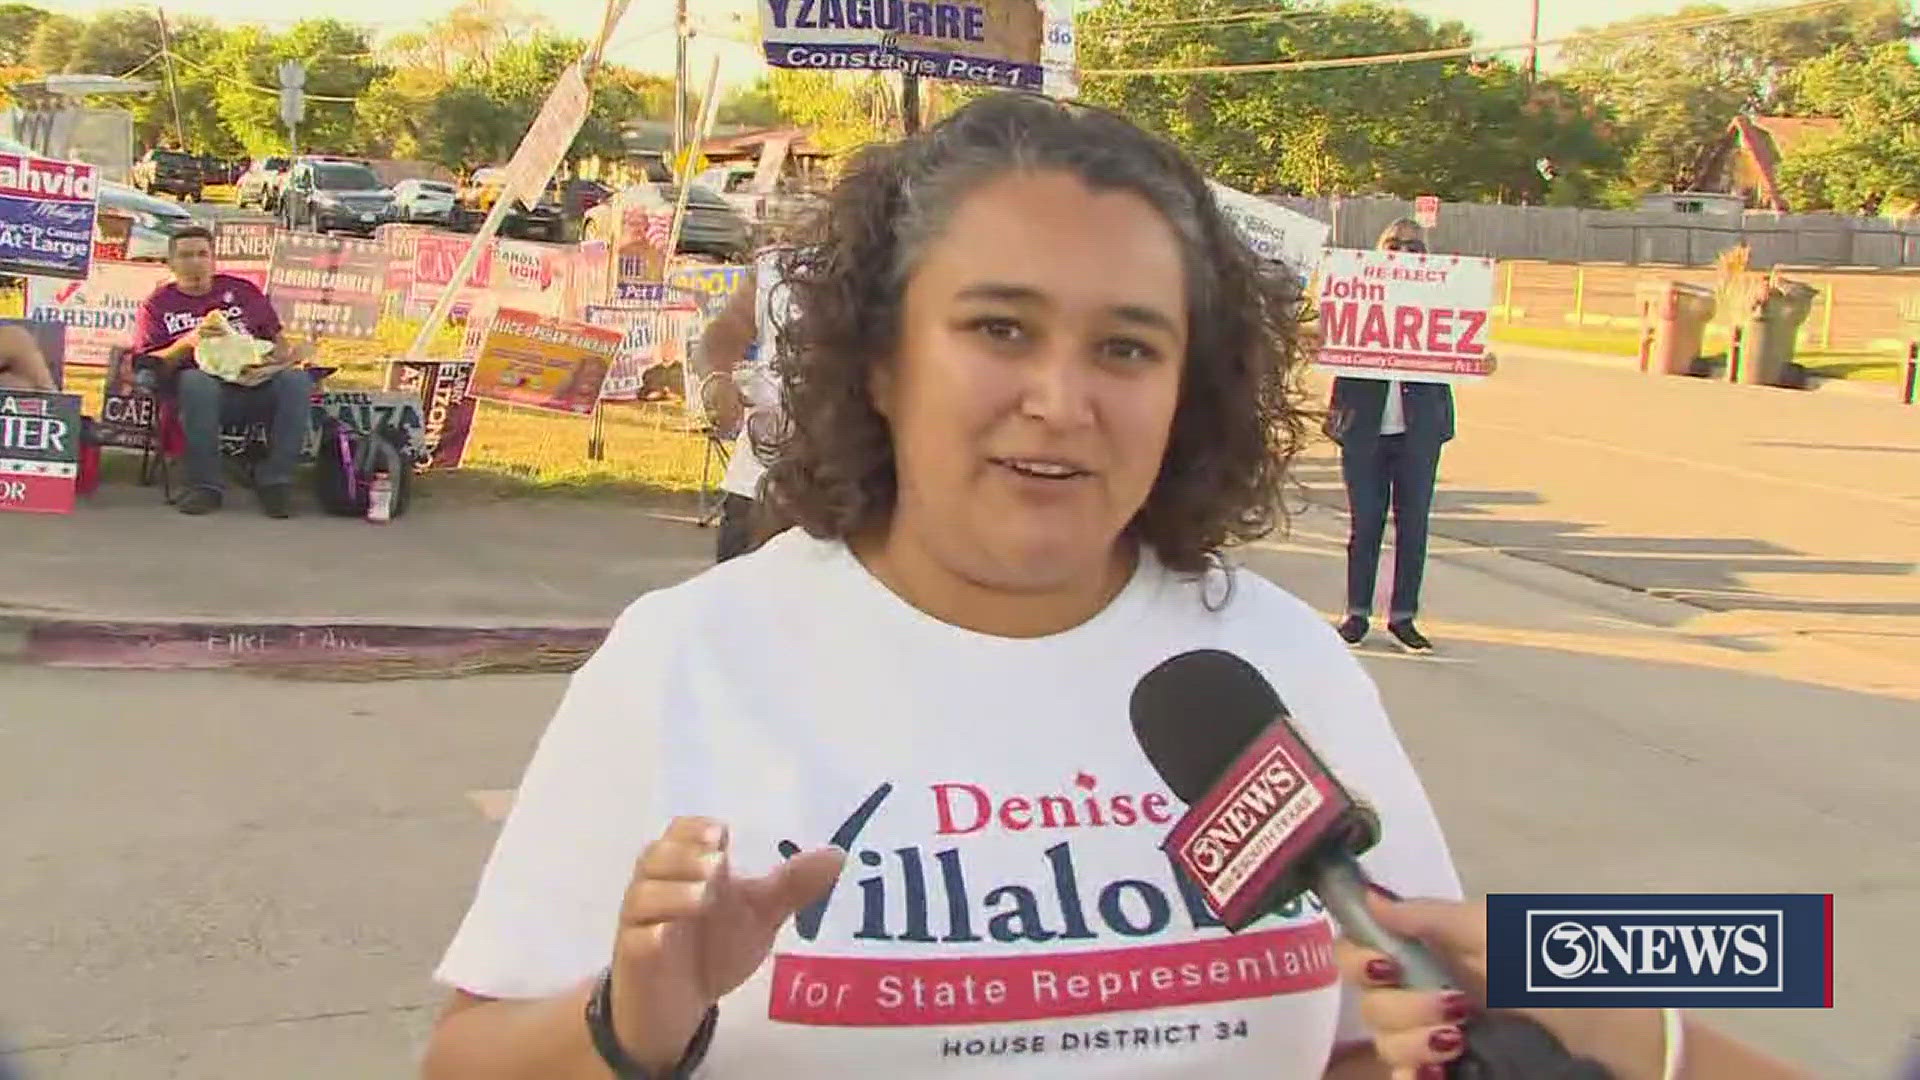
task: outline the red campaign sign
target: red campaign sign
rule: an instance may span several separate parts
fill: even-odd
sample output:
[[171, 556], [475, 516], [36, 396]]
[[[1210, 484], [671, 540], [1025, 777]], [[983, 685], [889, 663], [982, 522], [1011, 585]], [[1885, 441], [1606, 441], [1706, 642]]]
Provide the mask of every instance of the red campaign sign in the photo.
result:
[[0, 510], [45, 513], [71, 513], [75, 504], [82, 425], [80, 396], [66, 394], [0, 390]]
[[1492, 375], [1496, 365], [1488, 343], [1489, 318], [1494, 292], [1494, 261], [1486, 258], [1352, 249], [1329, 249], [1323, 262], [1319, 296], [1320, 347], [1315, 363], [1338, 374], [1367, 378], [1433, 382], [1470, 381]]
[[1082, 951], [1025, 952], [1015, 955], [892, 959], [783, 953], [774, 956], [768, 1018], [782, 1023], [853, 1027], [932, 1026], [1033, 1021], [1264, 998], [1319, 989], [1337, 981], [1329, 922], [1320, 920], [1273, 929], [1131, 948]]
[[[430, 307], [451, 283], [461, 261], [475, 238], [456, 234], [435, 234], [421, 237], [416, 242], [412, 266], [410, 303]], [[491, 282], [494, 247], [490, 242], [482, 251], [465, 283], [456, 296], [453, 308], [454, 314], [463, 314], [472, 304], [474, 296], [487, 290]]]

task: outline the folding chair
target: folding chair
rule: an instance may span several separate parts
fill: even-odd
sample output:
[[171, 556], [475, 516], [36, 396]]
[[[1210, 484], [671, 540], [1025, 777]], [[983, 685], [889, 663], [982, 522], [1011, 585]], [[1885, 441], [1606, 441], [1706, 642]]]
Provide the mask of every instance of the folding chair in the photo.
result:
[[[132, 357], [136, 393], [153, 401], [142, 452], [140, 482], [144, 487], [159, 482], [166, 504], [174, 504], [178, 497], [173, 481], [173, 462], [185, 452], [185, 434], [181, 424], [175, 390], [177, 374], [142, 356]], [[239, 463], [243, 481], [251, 487], [255, 467], [264, 458], [267, 447], [265, 431], [257, 424], [242, 428], [223, 426], [220, 436], [222, 457]], [[318, 398], [323, 381], [337, 369], [329, 367], [312, 367], [304, 369], [310, 380], [312, 397]]]
[[720, 487], [728, 467], [735, 442], [739, 433], [737, 427], [727, 431], [716, 425], [713, 419], [717, 411], [718, 380], [730, 378], [730, 374], [712, 373], [701, 379], [698, 390], [699, 412], [692, 417], [695, 428], [703, 437], [705, 442], [697, 509], [697, 525], [706, 528], [717, 523], [722, 512], [725, 493]]

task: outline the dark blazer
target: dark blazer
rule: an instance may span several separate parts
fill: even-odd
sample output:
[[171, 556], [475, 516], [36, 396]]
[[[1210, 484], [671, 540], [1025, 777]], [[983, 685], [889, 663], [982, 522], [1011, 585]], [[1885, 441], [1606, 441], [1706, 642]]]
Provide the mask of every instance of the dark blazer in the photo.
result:
[[[1325, 429], [1330, 438], [1343, 446], [1371, 443], [1379, 438], [1389, 382], [1383, 379], [1351, 377], [1337, 377], [1334, 383]], [[1455, 432], [1455, 414], [1451, 386], [1444, 383], [1400, 382], [1407, 438], [1438, 445], [1452, 439]]]

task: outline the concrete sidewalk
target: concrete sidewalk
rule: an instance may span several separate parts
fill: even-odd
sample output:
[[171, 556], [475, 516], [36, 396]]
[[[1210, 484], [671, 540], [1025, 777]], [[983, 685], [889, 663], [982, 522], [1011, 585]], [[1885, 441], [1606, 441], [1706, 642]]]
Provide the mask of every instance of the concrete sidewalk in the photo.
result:
[[[1920, 411], [1880, 398], [1800, 392], [1641, 375], [1627, 364], [1579, 363], [1506, 352], [1497, 377], [1458, 390], [1458, 436], [1443, 455], [1433, 528], [1440, 535], [1684, 603], [1704, 613], [1691, 624], [1701, 630], [1763, 627], [1780, 636], [1805, 636], [1871, 653], [1902, 667], [1920, 665]], [[1336, 461], [1324, 451], [1304, 460], [1300, 473], [1317, 503], [1344, 505]]]
[[[1628, 368], [1508, 355], [1495, 379], [1459, 389], [1459, 436], [1446, 450], [1433, 526], [1449, 556], [1490, 565], [1540, 564], [1671, 601], [1671, 628], [1686, 634], [1827, 659], [1853, 687], [1920, 693], [1920, 412], [1885, 401], [1642, 376]], [[201, 667], [396, 657], [410, 644], [469, 664], [460, 644], [521, 656], [511, 667], [565, 667], [631, 598], [709, 566], [714, 535], [635, 503], [541, 499], [486, 501], [434, 496], [430, 482], [413, 513], [387, 527], [309, 513], [288, 522], [262, 518], [242, 491], [220, 515], [188, 519], [163, 505], [156, 490], [109, 485], [70, 517], [0, 516], [0, 657]], [[1345, 533], [1337, 462], [1323, 443], [1296, 464], [1316, 511], [1298, 520], [1306, 535], [1337, 545]], [[1342, 604], [1338, 595], [1316, 598], [1330, 612]], [[1429, 602], [1430, 618], [1446, 618], [1446, 605]]]

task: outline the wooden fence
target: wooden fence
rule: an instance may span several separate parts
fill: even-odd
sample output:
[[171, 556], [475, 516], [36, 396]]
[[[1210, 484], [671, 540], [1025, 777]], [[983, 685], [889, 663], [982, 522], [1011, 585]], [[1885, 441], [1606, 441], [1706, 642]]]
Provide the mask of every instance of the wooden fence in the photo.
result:
[[[1495, 319], [1515, 326], [1558, 330], [1587, 329], [1634, 330], [1639, 324], [1636, 290], [1639, 283], [1672, 280], [1713, 288], [1716, 281], [1712, 268], [1512, 260], [1501, 262], [1496, 280]], [[1800, 334], [1802, 349], [1843, 352], [1903, 352], [1911, 332], [1901, 313], [1920, 302], [1920, 272], [1809, 267], [1780, 269], [1783, 279], [1805, 283], [1817, 291], [1813, 309]]]

